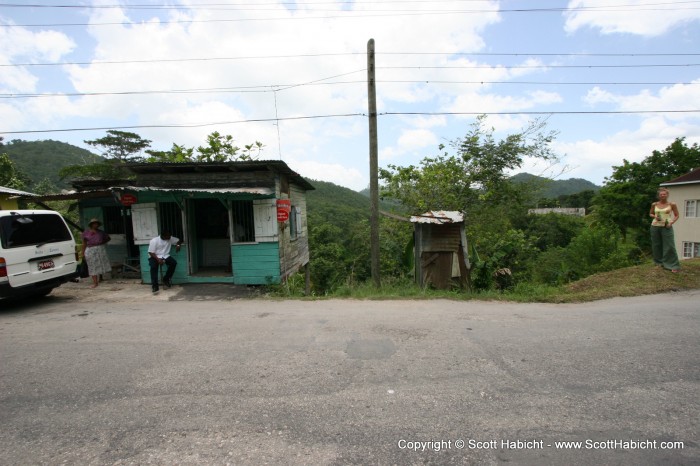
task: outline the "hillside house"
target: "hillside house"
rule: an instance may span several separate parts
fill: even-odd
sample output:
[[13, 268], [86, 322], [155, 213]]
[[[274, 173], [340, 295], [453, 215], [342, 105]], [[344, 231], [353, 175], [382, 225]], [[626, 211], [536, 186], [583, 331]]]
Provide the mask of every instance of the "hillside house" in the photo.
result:
[[165, 229], [185, 242], [178, 253], [173, 247], [171, 255], [179, 262], [172, 283], [223, 283], [255, 285], [280, 283], [309, 262], [306, 192], [315, 188], [281, 161], [245, 161], [218, 163], [131, 163], [126, 166], [131, 175], [128, 180], [85, 180], [73, 182], [75, 192], [53, 196], [42, 196], [42, 200], [63, 199], [78, 199], [82, 226], [86, 227], [91, 218], [99, 218], [112, 240], [108, 245], [108, 253], [114, 266], [139, 272], [144, 283], [150, 283], [147, 248], [149, 241]]
[[33, 194], [11, 188], [0, 186], [0, 210], [5, 210], [20, 209], [17, 196], [34, 196]]
[[686, 259], [700, 257], [700, 167], [682, 176], [661, 184], [660, 186], [668, 188], [670, 192], [670, 200], [677, 204], [680, 216], [679, 221], [673, 226], [676, 246], [680, 259]]

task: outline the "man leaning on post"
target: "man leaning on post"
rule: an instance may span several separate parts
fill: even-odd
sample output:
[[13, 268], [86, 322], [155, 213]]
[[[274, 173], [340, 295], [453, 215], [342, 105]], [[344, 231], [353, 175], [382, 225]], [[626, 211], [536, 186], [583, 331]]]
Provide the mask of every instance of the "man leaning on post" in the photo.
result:
[[148, 250], [149, 256], [149, 261], [152, 289], [153, 293], [159, 292], [158, 275], [158, 270], [160, 265], [167, 264], [167, 270], [163, 278], [163, 284], [166, 288], [170, 288], [172, 284], [171, 280], [178, 262], [170, 255], [171, 246], [176, 245], [176, 251], [179, 252], [182, 242], [179, 238], [171, 236], [170, 231], [163, 230], [159, 236], [154, 238], [150, 241]]

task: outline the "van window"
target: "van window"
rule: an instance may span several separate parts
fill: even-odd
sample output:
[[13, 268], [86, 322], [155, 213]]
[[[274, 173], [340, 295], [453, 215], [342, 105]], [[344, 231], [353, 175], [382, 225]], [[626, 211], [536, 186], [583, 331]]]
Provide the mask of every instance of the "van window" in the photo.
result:
[[4, 249], [8, 249], [25, 246], [57, 242], [68, 241], [72, 240], [70, 232], [60, 216], [56, 214], [28, 214], [26, 215], [13, 215], [0, 217], [0, 241]]

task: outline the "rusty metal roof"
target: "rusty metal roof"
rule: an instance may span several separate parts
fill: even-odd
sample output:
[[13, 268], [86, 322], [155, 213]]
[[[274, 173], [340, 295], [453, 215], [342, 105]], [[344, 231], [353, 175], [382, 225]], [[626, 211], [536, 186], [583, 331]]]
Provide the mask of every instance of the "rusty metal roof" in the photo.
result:
[[463, 222], [464, 218], [462, 212], [452, 211], [429, 211], [423, 214], [415, 216], [411, 216], [410, 221], [413, 223], [422, 223], [439, 224], [458, 223]]

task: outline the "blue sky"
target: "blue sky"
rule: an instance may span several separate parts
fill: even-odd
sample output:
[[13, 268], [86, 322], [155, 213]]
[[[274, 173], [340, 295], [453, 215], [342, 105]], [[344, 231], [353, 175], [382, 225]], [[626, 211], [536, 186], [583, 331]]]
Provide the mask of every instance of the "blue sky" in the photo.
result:
[[437, 153], [437, 146], [465, 135], [478, 113], [489, 114], [487, 121], [499, 137], [518, 132], [540, 113], [558, 135], [553, 147], [562, 160], [553, 166], [527, 161], [522, 171], [558, 178], [584, 178], [600, 185], [624, 157], [634, 162], [668, 146], [678, 136], [700, 144], [700, 1], [624, 0], [513, 0], [495, 1], [473, 0], [355, 1], [315, 0], [292, 2], [269, 0], [38, 0], [24, 3], [0, 1], [0, 134], [6, 141], [52, 139], [90, 148], [82, 141], [101, 137], [108, 128], [125, 129], [152, 141], [152, 149], [167, 150], [175, 143], [190, 147], [202, 145], [211, 131], [232, 135], [241, 146], [258, 140], [266, 144], [261, 159], [281, 159], [305, 177], [329, 181], [358, 190], [368, 186], [368, 146], [366, 52], [368, 39], [376, 40], [377, 100], [381, 115], [378, 122], [380, 166], [414, 164]]

